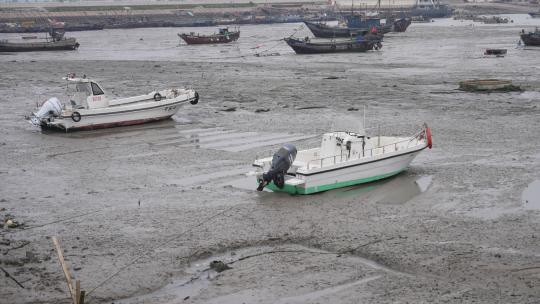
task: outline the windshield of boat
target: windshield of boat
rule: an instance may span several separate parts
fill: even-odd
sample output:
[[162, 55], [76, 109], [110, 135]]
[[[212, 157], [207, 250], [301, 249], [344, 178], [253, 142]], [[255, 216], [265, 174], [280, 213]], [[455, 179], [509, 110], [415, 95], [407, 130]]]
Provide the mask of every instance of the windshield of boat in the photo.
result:
[[96, 83], [92, 82], [91, 84], [93, 95], [103, 95], [104, 93], [103, 91]]

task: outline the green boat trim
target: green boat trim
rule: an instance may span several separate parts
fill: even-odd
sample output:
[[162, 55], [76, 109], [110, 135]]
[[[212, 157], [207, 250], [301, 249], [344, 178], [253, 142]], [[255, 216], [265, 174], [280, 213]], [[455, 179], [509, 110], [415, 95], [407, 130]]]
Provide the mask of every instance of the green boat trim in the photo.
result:
[[351, 186], [359, 184], [366, 183], [390, 177], [398, 174], [405, 170], [405, 168], [403, 169], [385, 174], [359, 179], [317, 186], [305, 188], [302, 187], [285, 184], [283, 188], [279, 188], [271, 181], [266, 187], [271, 190], [275, 192], [285, 192], [291, 194], [301, 194], [303, 195], [326, 191], [339, 188]]

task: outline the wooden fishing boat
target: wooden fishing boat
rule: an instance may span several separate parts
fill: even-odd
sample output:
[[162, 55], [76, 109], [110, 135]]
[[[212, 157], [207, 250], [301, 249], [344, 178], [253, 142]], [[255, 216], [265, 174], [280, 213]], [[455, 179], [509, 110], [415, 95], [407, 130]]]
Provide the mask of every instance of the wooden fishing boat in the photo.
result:
[[40, 42], [32, 42], [28, 43], [24, 42], [10, 42], [6, 40], [0, 41], [0, 52], [18, 52], [41, 51], [69, 50], [75, 50], [79, 47], [79, 43], [77, 42], [75, 38], [64, 38], [64, 39], [56, 41], [49, 40]]
[[68, 104], [63, 104], [55, 97], [49, 99], [34, 112], [28, 119], [33, 124], [45, 128], [58, 129], [66, 131], [87, 130], [139, 124], [166, 119], [177, 113], [182, 105], [188, 103], [197, 104], [199, 99], [198, 93], [191, 89], [185, 89], [179, 88], [154, 91], [144, 95], [118, 99], [108, 99], [104, 91], [98, 83], [85, 77], [76, 79], [74, 73], [63, 78], [71, 85], [75, 85], [75, 91]]
[[360, 35], [365, 35], [368, 33], [376, 32], [381, 36], [393, 30], [393, 25], [384, 25], [374, 26], [370, 28], [357, 28], [337, 26], [330, 26], [323, 23], [304, 22], [316, 38], [347, 38]]
[[[65, 31], [63, 22], [50, 22], [51, 24], [48, 32], [48, 36], [45, 37], [44, 41], [32, 42], [11, 42], [7, 40], [0, 40], [0, 52], [17, 52], [40, 51], [69, 50], [76, 50], [79, 46], [79, 44], [75, 38], [64, 38]], [[33, 39], [38, 38], [33, 35]], [[24, 40], [26, 37], [23, 37]]]
[[367, 36], [358, 36], [355, 38], [339, 40], [312, 41], [308, 38], [302, 40], [290, 37], [284, 39], [289, 46], [298, 54], [313, 54], [326, 53], [349, 52], [364, 52], [372, 50], [377, 50], [382, 48], [382, 40], [377, 36], [365, 35]]
[[345, 27], [335, 26], [330, 26], [323, 23], [316, 23], [312, 22], [304, 21], [307, 27], [308, 27], [315, 37], [322, 38], [338, 38], [349, 37], [359, 35], [363, 35], [369, 31], [366, 29], [358, 29]]
[[182, 39], [188, 44], [192, 45], [195, 44], [212, 44], [229, 43], [238, 40], [240, 36], [240, 30], [231, 31], [227, 28], [221, 28], [218, 33], [210, 35], [204, 35], [196, 34], [192, 32], [188, 34], [183, 33], [177, 35]]
[[405, 32], [412, 22], [412, 19], [410, 18], [401, 18], [389, 22], [392, 26], [392, 31], [395, 32]]
[[268, 189], [279, 192], [286, 192], [292, 194], [310, 194], [373, 181], [393, 176], [405, 170], [416, 156], [424, 149], [432, 147], [432, 139], [430, 130], [425, 123], [422, 128], [411, 135], [403, 137], [391, 136], [367, 136], [365, 132], [337, 131], [323, 134], [320, 147], [299, 151], [292, 145], [288, 144], [283, 147], [271, 157], [256, 159], [252, 165], [256, 168], [255, 175], [259, 184], [258, 190]]
[[523, 29], [521, 34], [521, 36], [520, 34], [521, 39], [526, 46], [540, 46], [540, 31], [537, 27], [534, 32], [525, 33]]

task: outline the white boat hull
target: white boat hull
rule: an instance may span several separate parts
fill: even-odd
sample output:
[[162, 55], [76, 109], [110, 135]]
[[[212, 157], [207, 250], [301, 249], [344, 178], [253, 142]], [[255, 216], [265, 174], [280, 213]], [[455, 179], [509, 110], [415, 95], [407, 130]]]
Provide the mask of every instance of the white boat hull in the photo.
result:
[[[166, 119], [170, 117], [178, 112], [182, 104], [194, 101], [196, 97], [194, 91], [190, 94], [185, 94], [173, 99], [164, 99], [159, 101], [151, 100], [144, 102], [139, 102], [132, 104], [128, 104], [93, 110], [89, 109], [77, 109], [70, 111], [64, 111], [60, 117], [56, 117], [49, 121], [42, 121], [41, 126], [47, 128], [61, 129], [66, 131], [87, 130], [139, 124]], [[75, 112], [79, 114], [74, 115]]]
[[365, 159], [352, 162], [344, 163], [343, 165], [325, 169], [318, 172], [304, 174], [297, 172], [295, 176], [285, 176], [285, 186], [281, 189], [272, 184], [267, 187], [274, 191], [281, 191], [296, 194], [309, 194], [373, 181], [389, 177], [398, 174], [406, 169], [412, 161], [423, 149], [423, 148], [406, 153], [393, 155], [385, 155], [385, 158], [366, 160]]
[[[410, 164], [419, 153], [426, 148], [432, 148], [431, 132], [426, 124], [422, 129], [410, 137], [381, 136], [369, 137], [358, 133], [341, 131], [323, 134], [321, 147], [298, 151], [293, 147], [286, 150], [293, 151], [288, 154], [280, 149], [274, 156], [255, 160], [253, 166], [257, 167], [256, 176], [259, 186], [258, 190], [266, 187], [274, 191], [296, 194], [310, 194], [353, 185], [370, 182], [395, 175], [407, 169]], [[289, 159], [289, 164], [285, 168], [283, 159]], [[287, 170], [286, 172], [277, 170]]]

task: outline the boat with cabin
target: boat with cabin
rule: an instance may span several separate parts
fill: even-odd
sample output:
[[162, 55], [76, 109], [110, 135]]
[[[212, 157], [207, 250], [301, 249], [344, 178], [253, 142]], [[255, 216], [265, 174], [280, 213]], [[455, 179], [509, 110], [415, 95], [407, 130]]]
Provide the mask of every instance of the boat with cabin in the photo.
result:
[[425, 124], [410, 136], [368, 136], [365, 131], [348, 131], [340, 130], [323, 134], [320, 146], [310, 149], [297, 151], [296, 147], [290, 144], [286, 144], [271, 157], [257, 158], [252, 165], [256, 168], [254, 174], [259, 185], [257, 190], [261, 191], [265, 188], [278, 192], [286, 192], [292, 194], [310, 194], [369, 182], [394, 176], [407, 169], [409, 165], [421, 151], [427, 148], [432, 148], [432, 140], [430, 128]]
[[[65, 38], [64, 22], [51, 22], [48, 34], [44, 39], [44, 41], [20, 42], [12, 42], [8, 40], [0, 40], [0, 52], [17, 52], [40, 51], [71, 50], [76, 50], [79, 46], [79, 44], [75, 38]], [[31, 39], [38, 39], [35, 36]], [[21, 38], [26, 39], [26, 36]]]
[[238, 40], [240, 36], [239, 28], [230, 32], [228, 28], [220, 28], [218, 33], [210, 35], [204, 35], [196, 34], [192, 32], [188, 34], [183, 33], [177, 35], [182, 39], [189, 45], [198, 44], [214, 44], [229, 43]]
[[147, 94], [119, 99], [109, 99], [100, 85], [95, 81], [86, 77], [78, 78], [73, 74], [63, 78], [68, 84], [68, 88], [74, 88], [74, 93], [67, 103], [63, 103], [56, 97], [50, 98], [33, 113], [28, 118], [31, 123], [44, 128], [59, 129], [65, 131], [87, 130], [139, 124], [166, 119], [177, 113], [182, 105], [187, 103], [198, 104], [199, 94], [193, 89], [178, 88], [152, 91]]

